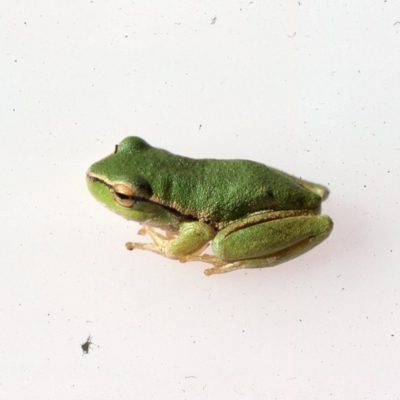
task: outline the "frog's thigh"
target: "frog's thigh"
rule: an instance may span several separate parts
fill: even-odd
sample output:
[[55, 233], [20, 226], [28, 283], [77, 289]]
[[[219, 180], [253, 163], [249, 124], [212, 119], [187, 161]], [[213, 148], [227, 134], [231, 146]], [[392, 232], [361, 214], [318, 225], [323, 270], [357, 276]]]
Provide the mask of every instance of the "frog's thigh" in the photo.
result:
[[219, 267], [215, 267], [205, 271], [207, 275], [227, 272], [243, 268], [257, 268], [274, 266], [299, 256], [310, 250], [328, 237], [333, 227], [332, 221], [328, 216], [320, 215], [309, 215], [279, 219], [255, 225], [235, 231], [230, 228], [230, 233], [226, 235], [222, 229], [213, 240], [213, 250], [216, 255], [229, 263]]

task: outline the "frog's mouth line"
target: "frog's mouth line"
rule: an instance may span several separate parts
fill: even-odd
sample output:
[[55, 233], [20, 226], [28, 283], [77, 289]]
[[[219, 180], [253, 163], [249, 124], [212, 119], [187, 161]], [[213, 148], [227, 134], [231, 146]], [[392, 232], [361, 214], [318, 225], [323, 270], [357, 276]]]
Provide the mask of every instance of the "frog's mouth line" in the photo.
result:
[[183, 221], [195, 221], [198, 219], [191, 215], [181, 213], [175, 209], [159, 203], [153, 201], [147, 198], [139, 196], [132, 196], [124, 195], [115, 191], [115, 186], [119, 183], [112, 183], [106, 178], [102, 176], [93, 174], [89, 172], [87, 174], [87, 179], [91, 182], [98, 182], [102, 184], [109, 189], [113, 196], [117, 196], [120, 200], [125, 201], [132, 200], [133, 205], [125, 208], [132, 208], [135, 203], [138, 202], [151, 204], [161, 208], [167, 211], [176, 217]]
[[116, 195], [121, 201], [127, 201], [130, 199], [134, 202], [139, 201], [144, 202], [155, 203], [150, 200], [144, 197], [124, 194], [116, 191], [115, 186], [119, 184], [118, 182], [114, 183], [112, 183], [106, 178], [102, 176], [98, 175], [94, 175], [89, 172], [87, 174], [87, 179], [94, 183], [97, 182], [101, 183], [103, 185], [108, 188], [115, 198]]
[[109, 188], [113, 188], [113, 186], [107, 178], [103, 176], [99, 175], [95, 175], [89, 171], [86, 174], [87, 179], [91, 181], [92, 182], [99, 182], [103, 184]]

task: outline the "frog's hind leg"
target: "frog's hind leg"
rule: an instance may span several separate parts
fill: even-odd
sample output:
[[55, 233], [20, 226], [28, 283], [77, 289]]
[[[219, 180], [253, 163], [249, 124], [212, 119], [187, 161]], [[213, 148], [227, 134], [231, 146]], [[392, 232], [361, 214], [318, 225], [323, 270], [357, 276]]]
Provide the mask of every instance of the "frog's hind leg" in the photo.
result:
[[[238, 269], [271, 267], [293, 259], [305, 253], [326, 239], [332, 231], [333, 223], [327, 215], [311, 215], [289, 216], [291, 212], [281, 212], [281, 219], [263, 222], [262, 214], [256, 215], [260, 223], [238, 229], [242, 227], [243, 221], [233, 223], [219, 232], [213, 240], [213, 253], [224, 263], [216, 262], [213, 267], [204, 271], [206, 275], [229, 272]], [[264, 219], [269, 217], [267, 212]]]
[[241, 269], [248, 269], [271, 267], [281, 264], [299, 256], [307, 252], [325, 240], [330, 235], [330, 230], [315, 236], [304, 240], [290, 247], [265, 257], [237, 261], [220, 265], [214, 265], [214, 267], [204, 270], [204, 274], [208, 276], [215, 274], [221, 274]]

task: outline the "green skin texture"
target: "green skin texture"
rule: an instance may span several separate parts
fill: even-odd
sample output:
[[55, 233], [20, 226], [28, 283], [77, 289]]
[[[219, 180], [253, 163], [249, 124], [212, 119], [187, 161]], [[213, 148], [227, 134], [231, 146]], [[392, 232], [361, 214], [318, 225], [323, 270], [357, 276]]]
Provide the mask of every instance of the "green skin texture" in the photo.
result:
[[[193, 159], [173, 154], [165, 150], [152, 147], [140, 137], [127, 137], [117, 146], [115, 153], [93, 164], [87, 171], [87, 185], [93, 196], [101, 203], [119, 215], [142, 224], [141, 234], [148, 234], [153, 239], [152, 243], [127, 243], [126, 248], [149, 250], [161, 255], [184, 262], [191, 261], [202, 261], [213, 265], [204, 271], [206, 275], [229, 272], [237, 269], [275, 266], [307, 252], [328, 237], [334, 225], [330, 217], [320, 214], [321, 203], [329, 194], [328, 190], [323, 186], [296, 178], [290, 175], [256, 162], [245, 160]], [[211, 241], [214, 255], [201, 254]], [[163, 233], [156, 232], [154, 228], [162, 229]]]

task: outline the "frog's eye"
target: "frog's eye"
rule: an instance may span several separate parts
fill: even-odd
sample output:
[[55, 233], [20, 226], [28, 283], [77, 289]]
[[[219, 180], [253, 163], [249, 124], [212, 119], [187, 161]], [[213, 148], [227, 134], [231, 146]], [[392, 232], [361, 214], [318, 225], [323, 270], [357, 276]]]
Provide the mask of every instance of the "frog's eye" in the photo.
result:
[[113, 192], [114, 198], [118, 204], [119, 204], [124, 207], [132, 207], [135, 203], [134, 191], [130, 187], [123, 184], [116, 184], [113, 188]]

